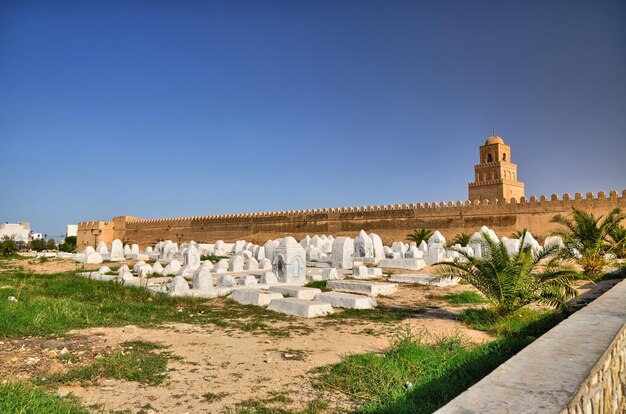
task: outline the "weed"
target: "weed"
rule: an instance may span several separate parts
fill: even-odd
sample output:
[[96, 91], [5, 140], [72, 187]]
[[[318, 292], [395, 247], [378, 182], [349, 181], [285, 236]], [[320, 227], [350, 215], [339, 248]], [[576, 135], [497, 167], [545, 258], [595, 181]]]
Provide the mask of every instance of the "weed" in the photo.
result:
[[443, 296], [443, 299], [449, 303], [454, 305], [473, 304], [480, 304], [488, 302], [483, 296], [475, 292], [469, 291], [465, 291], [460, 293], [450, 293]]
[[86, 384], [91, 383], [99, 378], [108, 378], [140, 382], [144, 384], [153, 385], [161, 384], [166, 377], [167, 364], [169, 360], [177, 358], [167, 352], [154, 353], [150, 351], [164, 348], [163, 346], [149, 342], [141, 341], [133, 341], [120, 344], [120, 349], [99, 359], [93, 364], [71, 369], [67, 372], [39, 378], [35, 381], [43, 385], [52, 385], [77, 383]]
[[40, 389], [24, 383], [5, 383], [0, 385], [0, 413], [7, 413], [49, 414], [88, 414], [88, 410], [83, 407], [77, 398], [70, 395], [61, 400], [57, 395], [49, 394]]
[[214, 393], [212, 392], [206, 392], [203, 396], [204, 400], [210, 403], [219, 401], [221, 400], [229, 394], [225, 392]]

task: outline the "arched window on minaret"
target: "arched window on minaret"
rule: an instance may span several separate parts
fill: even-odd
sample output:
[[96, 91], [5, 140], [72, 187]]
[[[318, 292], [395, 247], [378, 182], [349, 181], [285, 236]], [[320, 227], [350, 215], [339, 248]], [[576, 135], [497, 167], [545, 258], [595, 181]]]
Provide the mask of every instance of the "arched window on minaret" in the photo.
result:
[[503, 153], [503, 161], [505, 161], [506, 163], [507, 159], [506, 153]]
[[490, 152], [487, 156], [487, 162], [490, 163], [493, 161], [492, 158], [492, 156]]

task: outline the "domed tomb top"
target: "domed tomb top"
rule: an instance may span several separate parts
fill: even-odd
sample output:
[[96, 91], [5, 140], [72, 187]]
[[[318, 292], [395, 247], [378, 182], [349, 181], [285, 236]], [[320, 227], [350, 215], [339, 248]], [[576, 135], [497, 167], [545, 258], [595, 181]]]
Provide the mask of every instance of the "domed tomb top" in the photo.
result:
[[485, 143], [485, 145], [500, 144], [504, 144], [504, 142], [502, 138], [496, 135], [492, 135], [490, 136], [489, 136]]

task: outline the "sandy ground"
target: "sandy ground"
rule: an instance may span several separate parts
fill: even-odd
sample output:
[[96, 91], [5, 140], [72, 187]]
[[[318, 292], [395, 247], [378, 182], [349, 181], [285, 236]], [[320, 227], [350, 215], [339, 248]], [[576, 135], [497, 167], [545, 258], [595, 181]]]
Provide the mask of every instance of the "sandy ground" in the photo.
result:
[[[378, 297], [378, 303], [382, 306], [416, 310], [414, 314], [401, 322], [387, 323], [333, 321], [323, 318], [298, 320], [297, 327], [308, 328], [291, 331], [291, 337], [272, 337], [263, 332], [254, 333], [208, 325], [168, 324], [156, 329], [145, 329], [133, 327], [93, 328], [74, 331], [67, 337], [55, 339], [30, 338], [0, 342], [0, 380], [12, 380], [63, 371], [73, 366], [58, 359], [59, 354], [68, 351], [81, 357], [81, 363], [91, 363], [95, 355], [115, 349], [121, 342], [140, 339], [168, 345], [168, 350], [183, 359], [169, 361], [169, 378], [161, 386], [147, 386], [132, 382], [102, 379], [92, 386], [65, 386], [58, 390], [63, 395], [71, 392], [84, 399], [86, 405], [93, 405], [95, 413], [113, 410], [127, 410], [132, 413], [152, 411], [156, 413], [218, 413], [243, 401], [268, 399], [277, 394], [288, 396], [293, 402], [279, 405], [285, 409], [297, 409], [319, 396], [312, 386], [311, 368], [339, 362], [342, 356], [352, 353], [381, 352], [388, 348], [394, 333], [407, 326], [417, 333], [427, 332], [426, 340], [447, 336], [460, 336], [469, 343], [482, 343], [493, 338], [488, 334], [467, 328], [454, 317], [466, 308], [450, 306], [441, 299], [447, 293], [474, 290], [470, 285], [460, 285], [440, 288], [400, 284], [398, 293], [391, 297]], [[69, 260], [40, 263], [19, 261], [25, 270], [41, 273], [52, 273], [76, 269], [76, 265]], [[609, 281], [598, 285], [588, 283], [580, 287], [581, 291], [591, 298], [613, 285]], [[339, 412], [348, 407], [348, 401], [335, 396], [330, 412]], [[203, 396], [207, 392], [223, 395], [214, 401], [207, 401]], [[89, 265], [84, 269], [97, 269], [101, 265]], [[433, 269], [426, 269], [415, 273], [431, 273]], [[394, 273], [412, 273], [397, 269]], [[282, 323], [276, 322], [271, 327], [280, 327]]]

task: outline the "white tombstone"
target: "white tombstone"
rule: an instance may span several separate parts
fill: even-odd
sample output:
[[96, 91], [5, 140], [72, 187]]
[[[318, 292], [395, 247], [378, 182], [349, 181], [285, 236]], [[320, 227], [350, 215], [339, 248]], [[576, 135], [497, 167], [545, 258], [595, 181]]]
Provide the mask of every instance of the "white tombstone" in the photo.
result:
[[168, 292], [172, 295], [176, 296], [188, 294], [190, 289], [187, 281], [181, 276], [175, 276], [172, 280], [168, 288]]
[[270, 269], [271, 271], [272, 265], [270, 259], [266, 258], [262, 258], [264, 259], [259, 260], [259, 269]]
[[212, 270], [214, 269], [214, 265], [211, 261], [207, 260], [206, 260], [202, 262], [201, 266], [205, 266], [206, 267], [210, 270]]
[[139, 245], [137, 244], [133, 244], [130, 246], [131, 254], [138, 255], [140, 252]]
[[118, 280], [121, 281], [130, 280], [134, 278], [133, 274], [130, 271], [129, 267], [126, 265], [122, 265], [118, 270]]
[[383, 259], [385, 258], [384, 249], [383, 243], [381, 237], [374, 233], [370, 233], [369, 236], [372, 241], [373, 253], [373, 257], [376, 259]]
[[244, 260], [242, 256], [236, 255], [238, 256], [233, 256], [229, 261], [229, 270], [232, 272], [240, 272], [244, 270]]
[[193, 275], [192, 285], [193, 289], [201, 291], [206, 291], [210, 290], [213, 286], [213, 280], [211, 270], [204, 263], [199, 267], [197, 268]]
[[531, 251], [535, 254], [536, 254], [541, 250], [541, 246], [536, 240], [531, 233], [531, 232], [527, 231], [525, 234], [524, 239], [522, 242], [524, 247], [529, 246], [531, 247]]
[[123, 251], [125, 256], [131, 255], [132, 254], [130, 246], [126, 244], [126, 245], [123, 246]]
[[246, 241], [244, 240], [237, 240], [234, 244], [232, 251], [233, 254], [236, 254], [244, 250], [245, 249]]
[[244, 270], [254, 271], [259, 269], [259, 264], [257, 260], [253, 257], [250, 257], [244, 264]]
[[513, 255], [519, 252], [520, 246], [520, 240], [518, 239], [509, 239], [505, 237], [502, 237], [501, 242], [505, 247], [509, 255]]
[[421, 250], [414, 246], [410, 247], [409, 248], [405, 254], [405, 258], [414, 258], [418, 259], [423, 257], [423, 253]]
[[368, 276], [368, 269], [366, 266], [362, 265], [357, 265], [359, 266], [353, 266], [353, 270], [352, 268], [354, 278], [363, 278], [363, 277], [367, 278]]
[[195, 269], [189, 265], [185, 265], [180, 268], [176, 275], [181, 276], [188, 280], [192, 280]]
[[254, 256], [258, 262], [259, 261], [263, 259], [265, 259], [265, 248], [262, 246], [257, 246], [255, 247]]
[[258, 282], [257, 281], [256, 277], [252, 275], [245, 275], [240, 277], [239, 284], [243, 286], [249, 287], [256, 286]]
[[111, 272], [111, 270], [108, 266], [104, 265], [106, 266], [101, 266], [97, 272], [103, 275]]
[[544, 248], [553, 248], [553, 246], [557, 246], [559, 249], [563, 249], [565, 246], [563, 241], [561, 237], [559, 236], [549, 236], [545, 238], [544, 244]]
[[237, 284], [236, 280], [233, 276], [229, 275], [224, 275], [219, 278], [218, 277], [217, 286], [218, 287], [226, 288], [231, 287], [235, 287]]
[[178, 248], [176, 244], [169, 240], [166, 240], [162, 246], [161, 247], [160, 251], [159, 258], [165, 260], [171, 260], [173, 259], [175, 254], [178, 252]]
[[306, 262], [306, 254], [304, 249], [293, 237], [289, 236], [284, 238], [274, 250], [274, 258], [272, 262], [272, 270], [281, 282], [297, 284], [302, 284], [306, 283], [306, 274], [305, 270]]
[[269, 285], [278, 283], [278, 279], [274, 273], [270, 271], [271, 272], [267, 272], [263, 273], [260, 279], [260, 283], [263, 284], [267, 284]]
[[125, 259], [122, 242], [118, 239], [114, 239], [112, 243], [110, 252], [110, 256], [109, 260], [114, 261], [122, 261]]
[[418, 247], [419, 250], [422, 251], [423, 255], [422, 257], [424, 257], [428, 255], [428, 246], [426, 241], [422, 240], [419, 246]]
[[337, 269], [333, 268], [324, 268], [322, 274], [322, 280], [335, 280], [339, 279]]
[[331, 266], [335, 268], [348, 269], [352, 268], [353, 264], [354, 244], [352, 239], [348, 237], [337, 237], [333, 242], [332, 252], [331, 259]]
[[150, 254], [154, 253], [153, 247], [151, 246], [147, 246], [144, 250], [144, 251], [146, 254]]
[[221, 259], [215, 264], [214, 271], [216, 273], [223, 273], [228, 272], [229, 268], [229, 261], [226, 259]]
[[444, 247], [446, 243], [446, 239], [443, 236], [439, 231], [435, 231], [432, 236], [428, 239], [428, 244], [429, 248], [432, 244], [437, 244], [444, 245]]
[[306, 249], [306, 259], [308, 262], [319, 261], [320, 257], [322, 253], [320, 249], [318, 247], [314, 246], [308, 246]]
[[187, 265], [194, 269], [196, 269], [200, 266], [201, 262], [201, 257], [200, 253], [195, 245], [191, 243], [187, 248], [183, 254], [183, 262], [187, 267]]
[[133, 271], [137, 272], [139, 268], [140, 267], [146, 264], [145, 261], [141, 260], [138, 260], [133, 266]]
[[162, 265], [159, 262], [155, 262], [153, 266], [152, 265], [153, 271], [153, 273], [159, 274], [163, 274], [162, 273], [164, 269]]
[[268, 240], [264, 245], [265, 253], [265, 257], [271, 261], [273, 260], [274, 256], [274, 251], [277, 246], [278, 248], [278, 242], [274, 240]]
[[144, 279], [148, 277], [149, 275], [153, 274], [153, 267], [148, 264], [144, 264], [138, 268], [137, 273], [139, 278]]
[[98, 264], [103, 262], [103, 260], [102, 255], [94, 251], [94, 252], [85, 255], [85, 263], [88, 264]]
[[473, 251], [475, 257], [481, 258], [482, 256], [482, 249], [483, 241], [482, 237], [480, 233], [476, 232], [471, 236], [470, 241], [468, 245]]
[[403, 242], [399, 241], [392, 243], [391, 249], [395, 252], [399, 253], [400, 258], [404, 257], [408, 248], [407, 247]]
[[177, 275], [178, 272], [181, 268], [182, 267], [180, 263], [177, 259], [172, 259], [163, 270], [161, 273], [164, 276], [173, 275]]
[[108, 248], [106, 242], [102, 241], [100, 241], [97, 246], [95, 250], [98, 253], [102, 255], [107, 254], [108, 254]]
[[93, 246], [88, 246], [83, 250], [83, 254], [86, 256], [88, 255], [96, 252]]
[[394, 255], [395, 252], [389, 247], [388, 246], [384, 246], [383, 249], [383, 253], [384, 251], [385, 258], [391, 258], [391, 259], [395, 258]]
[[364, 230], [361, 230], [357, 236], [354, 241], [354, 248], [355, 250], [354, 257], [374, 257], [374, 252], [372, 239], [370, 237]]
[[217, 256], [224, 256], [226, 251], [226, 249], [225, 244], [223, 240], [217, 240], [214, 245], [214, 255]]
[[301, 246], [306, 250], [310, 245], [311, 237], [308, 235], [306, 235], [303, 240], [300, 241]]

